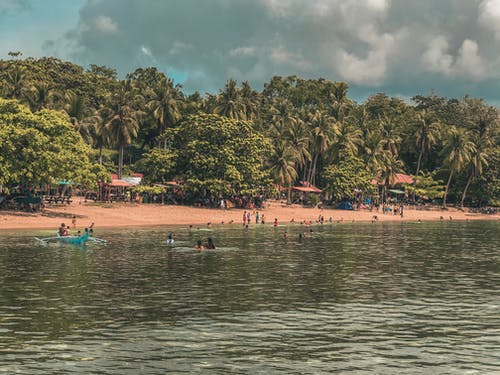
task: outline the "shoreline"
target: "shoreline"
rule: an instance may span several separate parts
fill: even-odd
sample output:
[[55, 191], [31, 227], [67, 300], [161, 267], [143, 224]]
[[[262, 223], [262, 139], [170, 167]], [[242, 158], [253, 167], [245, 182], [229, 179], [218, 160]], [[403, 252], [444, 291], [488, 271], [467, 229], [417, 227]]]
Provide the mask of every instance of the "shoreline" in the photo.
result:
[[[51, 229], [58, 228], [62, 222], [71, 225], [72, 217], [76, 215], [76, 227], [81, 228], [88, 226], [93, 222], [97, 228], [109, 229], [114, 228], [141, 228], [166, 226], [205, 225], [209, 222], [213, 225], [228, 224], [243, 225], [243, 212], [248, 210], [236, 208], [224, 209], [202, 208], [187, 206], [152, 204], [118, 203], [105, 204], [87, 203], [77, 201], [65, 206], [47, 208], [43, 211], [35, 213], [28, 213], [17, 211], [0, 211], [0, 230], [25, 229]], [[273, 225], [274, 218], [278, 219], [279, 224], [296, 223], [310, 221], [314, 224], [321, 214], [327, 224], [331, 216], [333, 223], [342, 222], [371, 222], [376, 214], [379, 222], [449, 221], [450, 219], [459, 221], [478, 220], [496, 221], [500, 220], [500, 214], [489, 215], [464, 212], [451, 208], [445, 211], [439, 210], [423, 210], [405, 209], [403, 218], [392, 213], [383, 214], [379, 212], [366, 210], [352, 211], [327, 208], [308, 208], [295, 205], [288, 206], [277, 202], [268, 202], [265, 208], [258, 211], [261, 218], [264, 213], [266, 225]], [[251, 216], [250, 227], [255, 225], [255, 215]]]

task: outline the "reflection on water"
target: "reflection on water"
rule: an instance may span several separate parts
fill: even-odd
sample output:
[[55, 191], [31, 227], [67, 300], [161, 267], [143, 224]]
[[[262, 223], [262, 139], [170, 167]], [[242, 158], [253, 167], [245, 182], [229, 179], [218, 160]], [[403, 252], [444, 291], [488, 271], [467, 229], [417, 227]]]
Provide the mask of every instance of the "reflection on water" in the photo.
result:
[[[453, 223], [392, 224], [351, 224], [315, 226], [306, 238], [299, 240], [298, 234], [309, 229], [296, 226], [275, 228], [252, 225], [248, 230], [238, 227], [216, 227], [211, 232], [170, 228], [178, 235], [174, 248], [165, 245], [167, 230], [125, 230], [97, 233], [110, 241], [107, 246], [90, 245], [84, 248], [67, 245], [42, 246], [31, 239], [32, 233], [0, 232], [0, 372], [37, 374], [81, 372], [105, 374], [182, 372], [312, 374], [338, 372], [400, 374], [493, 373], [500, 369], [500, 225], [496, 223]], [[195, 252], [192, 247], [195, 241], [213, 237], [220, 249], [208, 252]], [[289, 232], [289, 239], [282, 238], [285, 230]]]

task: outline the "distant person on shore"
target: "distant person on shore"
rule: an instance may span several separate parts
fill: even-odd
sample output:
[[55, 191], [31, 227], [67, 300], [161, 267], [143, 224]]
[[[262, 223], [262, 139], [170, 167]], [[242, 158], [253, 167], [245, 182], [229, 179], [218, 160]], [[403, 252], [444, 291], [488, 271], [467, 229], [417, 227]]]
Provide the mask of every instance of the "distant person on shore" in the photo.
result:
[[278, 227], [278, 219], [276, 218], [275, 217], [273, 225], [274, 227]]
[[259, 222], [259, 213], [260, 212], [256, 211], [255, 218], [255, 223], [258, 224]]
[[263, 214], [262, 213], [261, 224], [265, 224], [265, 215]]
[[247, 218], [246, 209], [243, 214], [243, 225], [247, 224], [246, 223]]
[[72, 220], [72, 228], [75, 229], [76, 229], [76, 217], [77, 216], [73, 215]]
[[206, 249], [216, 249], [216, 247], [213, 241], [213, 239], [209, 237], [207, 240]]
[[250, 210], [249, 212], [248, 210], [247, 217], [247, 223], [250, 224], [251, 216]]
[[195, 250], [200, 250], [198, 251], [204, 250], [204, 246], [202, 245], [202, 241], [200, 240], [198, 240], [195, 246]]

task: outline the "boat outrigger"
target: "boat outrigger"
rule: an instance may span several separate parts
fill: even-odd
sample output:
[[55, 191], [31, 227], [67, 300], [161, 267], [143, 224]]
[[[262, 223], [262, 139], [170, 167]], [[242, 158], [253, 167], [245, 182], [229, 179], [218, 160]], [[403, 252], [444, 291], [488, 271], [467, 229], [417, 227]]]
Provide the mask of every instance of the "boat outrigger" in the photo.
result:
[[90, 234], [87, 230], [83, 235], [77, 236], [60, 236], [41, 238], [35, 237], [36, 240], [46, 244], [50, 242], [57, 242], [75, 245], [85, 245], [87, 241], [89, 241], [102, 244], [106, 244], [107, 242], [106, 240], [90, 236]]

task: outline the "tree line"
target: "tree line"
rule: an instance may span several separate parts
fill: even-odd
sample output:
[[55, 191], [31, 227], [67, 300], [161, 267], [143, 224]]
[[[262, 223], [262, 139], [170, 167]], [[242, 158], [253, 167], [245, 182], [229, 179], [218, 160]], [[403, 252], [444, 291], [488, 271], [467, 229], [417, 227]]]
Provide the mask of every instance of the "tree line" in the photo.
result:
[[[21, 182], [41, 183], [53, 178], [82, 178], [87, 183], [108, 171], [121, 176], [131, 170], [144, 173], [146, 182], [182, 181], [193, 196], [227, 196], [231, 194], [257, 194], [273, 186], [281, 186], [290, 194], [291, 187], [301, 181], [323, 188], [333, 200], [351, 196], [354, 191], [370, 192], [373, 178], [380, 182], [385, 193], [399, 172], [415, 175], [415, 184], [406, 187], [411, 193], [410, 200], [422, 197], [441, 198], [445, 206], [449, 200], [459, 204], [500, 204], [500, 161], [499, 110], [482, 99], [467, 96], [463, 98], [445, 98], [432, 94], [404, 100], [377, 92], [360, 104], [348, 97], [348, 83], [317, 79], [302, 79], [296, 76], [274, 77], [259, 92], [246, 83], [229, 79], [219, 93], [187, 94], [170, 78], [154, 67], [140, 68], [120, 79], [114, 69], [90, 64], [89, 69], [51, 57], [37, 59], [15, 56], [10, 60], [0, 60], [0, 97], [6, 99], [0, 103], [0, 173], [0, 184], [7, 186]], [[44, 153], [36, 144], [40, 138], [26, 136], [23, 144], [13, 144], [12, 138], [19, 140], [19, 131], [37, 127], [41, 120], [48, 129], [53, 123], [69, 132], [63, 137], [48, 137], [53, 147], [64, 149], [65, 167], [48, 167], [54, 159], [28, 161], [21, 167], [18, 155]], [[24, 115], [23, 119], [12, 118], [15, 111]], [[30, 169], [32, 174], [20, 173], [20, 168]], [[36, 175], [39, 168], [44, 176]]]

